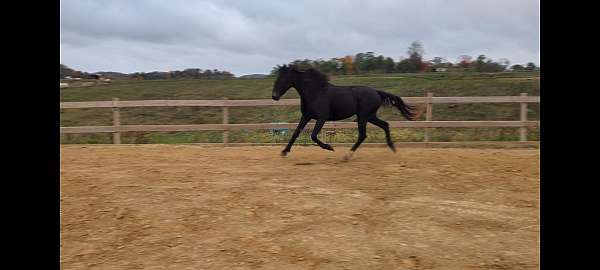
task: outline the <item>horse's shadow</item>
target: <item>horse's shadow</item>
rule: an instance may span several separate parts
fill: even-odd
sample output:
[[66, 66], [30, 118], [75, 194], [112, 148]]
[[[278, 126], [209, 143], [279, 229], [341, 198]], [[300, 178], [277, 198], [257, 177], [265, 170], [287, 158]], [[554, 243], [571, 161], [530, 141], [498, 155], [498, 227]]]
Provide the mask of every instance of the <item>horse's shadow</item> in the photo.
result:
[[315, 165], [315, 163], [311, 162], [299, 162], [301, 163], [296, 163], [293, 165], [300, 166], [311, 165]]

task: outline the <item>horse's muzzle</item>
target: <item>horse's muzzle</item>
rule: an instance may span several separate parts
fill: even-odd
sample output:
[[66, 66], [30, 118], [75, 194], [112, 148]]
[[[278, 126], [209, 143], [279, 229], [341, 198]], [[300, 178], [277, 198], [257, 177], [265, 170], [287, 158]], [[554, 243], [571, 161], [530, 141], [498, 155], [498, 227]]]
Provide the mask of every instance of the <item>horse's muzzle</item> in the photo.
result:
[[272, 96], [272, 99], [276, 101], [277, 101], [281, 98], [278, 96]]

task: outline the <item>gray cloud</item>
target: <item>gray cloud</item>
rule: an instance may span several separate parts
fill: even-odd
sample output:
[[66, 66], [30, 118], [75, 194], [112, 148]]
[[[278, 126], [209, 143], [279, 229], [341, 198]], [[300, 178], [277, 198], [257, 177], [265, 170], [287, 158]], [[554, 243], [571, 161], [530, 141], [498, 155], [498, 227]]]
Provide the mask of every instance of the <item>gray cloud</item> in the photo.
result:
[[324, 0], [292, 1], [237, 1], [229, 0], [195, 1], [173, 0], [169, 1], [63, 0], [61, 4], [61, 62], [74, 68], [86, 71], [117, 71], [126, 72], [181, 69], [188, 68], [216, 68], [233, 72], [237, 75], [269, 72], [272, 66], [301, 58], [311, 59], [337, 57], [360, 52], [371, 51], [397, 59], [406, 56], [406, 49], [413, 40], [420, 40], [424, 45], [426, 59], [441, 55], [454, 62], [460, 54], [478, 55], [483, 54], [494, 59], [507, 58], [514, 63], [539, 62], [539, 2], [512, 0], [495, 1], [485, 0], [459, 1], [392, 1], [388, 0], [368, 1]]

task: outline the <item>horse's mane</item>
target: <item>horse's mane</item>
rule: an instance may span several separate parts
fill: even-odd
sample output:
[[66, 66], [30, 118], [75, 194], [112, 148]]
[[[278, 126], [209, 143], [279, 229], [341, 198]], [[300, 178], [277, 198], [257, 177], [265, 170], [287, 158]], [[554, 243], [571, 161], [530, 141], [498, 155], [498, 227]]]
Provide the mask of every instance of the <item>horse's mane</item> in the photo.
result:
[[329, 77], [327, 75], [312, 67], [304, 70], [300, 70], [300, 68], [295, 65], [290, 64], [288, 67], [288, 65], [284, 65], [280, 67], [279, 66], [278, 72], [282, 72], [293, 71], [300, 72], [303, 76], [304, 79], [306, 79], [311, 82], [318, 86], [322, 87], [326, 86], [328, 81], [329, 81]]
[[325, 74], [314, 68], [310, 68], [305, 71], [306, 76], [309, 80], [317, 85], [322, 87], [326, 86], [329, 80], [328, 76]]

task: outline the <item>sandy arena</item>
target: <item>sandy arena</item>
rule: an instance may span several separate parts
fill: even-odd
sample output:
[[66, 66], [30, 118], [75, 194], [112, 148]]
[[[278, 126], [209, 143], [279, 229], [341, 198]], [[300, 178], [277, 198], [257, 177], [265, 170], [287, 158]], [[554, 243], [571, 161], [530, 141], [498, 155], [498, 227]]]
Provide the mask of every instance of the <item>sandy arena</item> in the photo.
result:
[[214, 147], [187, 145], [146, 145], [122, 146], [62, 145], [61, 153], [61, 269], [461, 269], [539, 269], [539, 150], [399, 148], [396, 155], [386, 148], [361, 147], [350, 162], [341, 162], [349, 148], [339, 146], [334, 153], [312, 146], [295, 146], [287, 159], [278, 156], [283, 147]]

